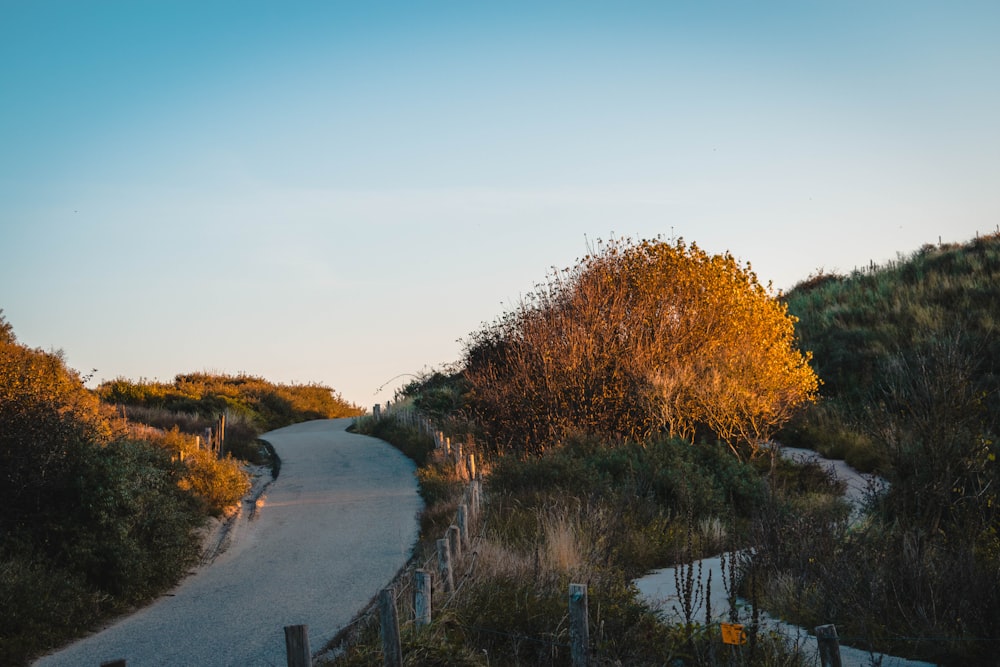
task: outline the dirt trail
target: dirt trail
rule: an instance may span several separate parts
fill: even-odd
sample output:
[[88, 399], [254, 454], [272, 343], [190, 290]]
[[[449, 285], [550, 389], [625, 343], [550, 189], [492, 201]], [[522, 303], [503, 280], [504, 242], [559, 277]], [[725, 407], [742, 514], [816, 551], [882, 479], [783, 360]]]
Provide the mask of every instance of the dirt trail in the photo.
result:
[[285, 664], [284, 625], [308, 624], [311, 648], [316, 652], [374, 596], [405, 563], [417, 538], [417, 514], [421, 508], [412, 462], [382, 440], [346, 433], [350, 419], [307, 422], [264, 434], [282, 459], [281, 473], [254, 505], [256, 518], [250, 519], [249, 509], [227, 534], [228, 548], [165, 597], [104, 630], [36, 662], [44, 666], [84, 666], [124, 658], [130, 667], [157, 665], [269, 666]]

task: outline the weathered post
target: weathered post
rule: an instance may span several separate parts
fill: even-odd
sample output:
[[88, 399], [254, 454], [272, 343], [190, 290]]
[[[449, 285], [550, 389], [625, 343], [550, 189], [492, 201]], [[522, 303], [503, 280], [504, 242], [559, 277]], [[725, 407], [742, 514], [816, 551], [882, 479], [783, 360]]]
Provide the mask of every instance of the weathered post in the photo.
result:
[[432, 619], [432, 577], [430, 572], [422, 569], [417, 569], [415, 573], [415, 591], [414, 595], [415, 623], [416, 627], [420, 628], [430, 624]]
[[583, 584], [570, 584], [569, 598], [570, 633], [571, 653], [571, 664], [575, 667], [587, 667], [589, 652], [589, 627], [587, 586]]
[[375, 421], [379, 421], [381, 416], [381, 408], [380, 404], [375, 403], [373, 407], [373, 417]]
[[443, 588], [446, 593], [454, 590], [454, 581], [449, 544], [449, 540], [446, 538], [436, 540], [439, 571]]
[[480, 513], [481, 501], [481, 481], [475, 478], [470, 485], [470, 494], [471, 498], [470, 507], [473, 522], [478, 522]]
[[842, 667], [839, 645], [839, 641], [835, 625], [829, 624], [827, 625], [819, 626], [815, 628], [821, 662], [822, 667]]
[[224, 413], [219, 415], [218, 426], [218, 431], [217, 435], [218, 439], [218, 451], [220, 460], [223, 456], [224, 452], [225, 430], [226, 426], [226, 417]]
[[398, 623], [398, 617], [393, 590], [389, 588], [381, 590], [379, 601], [381, 632], [385, 667], [402, 667], [403, 663], [402, 658], [401, 642]]
[[451, 524], [448, 529], [447, 534], [453, 562], [453, 567], [458, 564], [462, 557], [462, 547], [460, 535], [460, 531], [457, 525]]
[[460, 504], [457, 511], [457, 522], [462, 550], [466, 550], [469, 546], [470, 539], [469, 535], [468, 516], [468, 507], [464, 504]]
[[311, 667], [311, 654], [308, 637], [308, 625], [294, 625], [284, 627], [285, 638], [286, 642], [286, 654], [288, 667]]
[[476, 462], [474, 453], [469, 453], [467, 457], [467, 466], [469, 478], [471, 480], [476, 480]]

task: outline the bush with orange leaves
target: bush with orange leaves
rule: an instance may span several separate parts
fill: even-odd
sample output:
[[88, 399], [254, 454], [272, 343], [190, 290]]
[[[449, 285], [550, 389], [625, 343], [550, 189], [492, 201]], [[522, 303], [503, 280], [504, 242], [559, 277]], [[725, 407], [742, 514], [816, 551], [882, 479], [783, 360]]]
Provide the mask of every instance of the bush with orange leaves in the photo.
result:
[[239, 501], [250, 489], [251, 484], [249, 476], [244, 470], [238, 461], [230, 457], [219, 459], [213, 451], [195, 449], [186, 454], [184, 461], [187, 468], [186, 474], [177, 482], [181, 489], [192, 492], [203, 502], [206, 509], [213, 515], [219, 515]]
[[622, 239], [604, 243], [573, 267], [552, 274], [512, 310], [473, 334], [466, 343], [464, 361], [471, 410], [496, 448], [516, 452], [538, 452], [575, 432], [592, 432], [639, 441], [660, 432], [692, 439], [698, 434], [709, 433], [723, 440], [741, 457], [755, 454], [761, 444], [800, 407], [815, 400], [819, 381], [809, 365], [809, 354], [797, 350], [793, 318], [771, 290], [760, 285], [749, 264], [743, 265], [728, 254], [710, 255], [693, 243]]

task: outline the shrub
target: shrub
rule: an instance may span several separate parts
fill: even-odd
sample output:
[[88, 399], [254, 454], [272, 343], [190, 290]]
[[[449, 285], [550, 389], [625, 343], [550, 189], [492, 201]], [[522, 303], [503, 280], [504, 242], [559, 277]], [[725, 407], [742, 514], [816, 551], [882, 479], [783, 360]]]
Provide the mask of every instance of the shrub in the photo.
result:
[[0, 663], [7, 665], [26, 665], [31, 657], [71, 636], [81, 634], [95, 615], [105, 606], [108, 596], [90, 587], [82, 575], [55, 564], [46, 557], [38, 554], [0, 552], [0, 617], [2, 621], [0, 632]]
[[64, 509], [68, 515], [61, 548], [76, 570], [83, 572], [91, 583], [123, 600], [142, 600], [176, 582], [197, 554], [197, 541], [192, 530], [201, 522], [191, 498], [178, 487], [183, 467], [172, 462], [168, 453], [147, 443], [119, 441], [93, 451], [80, 465], [72, 489], [73, 507]]
[[250, 478], [237, 461], [230, 457], [218, 459], [214, 453], [206, 450], [195, 450], [185, 457], [186, 472], [179, 482], [180, 488], [192, 492], [203, 502], [210, 513], [217, 515], [238, 502], [250, 489]]
[[[331, 388], [317, 384], [275, 384], [261, 378], [247, 375], [218, 375], [202, 373], [176, 375], [173, 383], [162, 383], [145, 380], [133, 381], [122, 378], [103, 383], [96, 390], [102, 400], [108, 403], [127, 406], [128, 411], [135, 412], [136, 408], [157, 408], [168, 412], [194, 414], [210, 420], [207, 426], [213, 426], [219, 414], [226, 414], [230, 424], [249, 424], [255, 429], [270, 430], [304, 420], [355, 416], [363, 412], [359, 407], [349, 403]], [[257, 436], [255, 431], [246, 441], [251, 441]], [[170, 424], [160, 424], [160, 428], [169, 428]]]
[[817, 393], [817, 381], [806, 356], [796, 350], [793, 323], [784, 306], [759, 284], [755, 274], [728, 254], [711, 256], [694, 245], [656, 241], [628, 242], [614, 241], [538, 287], [518, 307], [472, 335], [466, 345], [464, 378], [469, 385], [468, 403], [493, 446], [519, 451], [537, 452], [578, 430], [639, 440], [661, 431], [691, 439], [703, 428], [725, 440], [738, 454], [741, 446], [754, 453], [756, 446]]

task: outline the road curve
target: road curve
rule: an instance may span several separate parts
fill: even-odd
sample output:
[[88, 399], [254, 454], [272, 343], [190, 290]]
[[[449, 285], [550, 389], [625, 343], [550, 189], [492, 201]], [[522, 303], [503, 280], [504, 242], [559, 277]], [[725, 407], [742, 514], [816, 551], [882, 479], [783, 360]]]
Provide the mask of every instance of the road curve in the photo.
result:
[[419, 533], [416, 517], [422, 505], [418, 495], [413, 464], [394, 448], [375, 438], [346, 433], [350, 419], [307, 422], [269, 432], [262, 437], [273, 444], [282, 461], [280, 476], [268, 489], [256, 519], [212, 565], [187, 578], [168, 595], [110, 627], [39, 660], [36, 666], [94, 666], [116, 659], [126, 659], [129, 667], [206, 665], [219, 666], [285, 666], [284, 625], [308, 624], [311, 649], [320, 650], [393, 576], [408, 558]]

